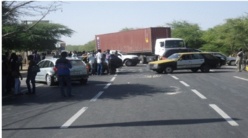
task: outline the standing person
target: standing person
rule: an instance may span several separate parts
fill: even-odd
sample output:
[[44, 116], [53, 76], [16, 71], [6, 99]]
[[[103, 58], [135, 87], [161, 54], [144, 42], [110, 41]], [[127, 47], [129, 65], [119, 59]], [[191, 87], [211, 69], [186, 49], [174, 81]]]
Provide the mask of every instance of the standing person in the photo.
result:
[[43, 61], [46, 57], [46, 53], [42, 53], [42, 59]]
[[106, 56], [107, 68], [107, 73], [110, 74], [110, 50], [108, 48], [106, 52]]
[[[56, 62], [56, 63], [55, 67], [57, 68], [58, 82], [59, 80], [60, 91], [62, 96], [65, 97], [67, 96], [70, 97], [72, 96], [71, 91], [71, 83], [70, 72], [70, 68], [72, 68], [72, 66], [69, 60], [65, 58], [67, 57], [67, 52], [63, 52], [62, 51], [61, 56]], [[64, 85], [66, 82], [67, 89], [67, 93], [64, 92]]]
[[90, 65], [90, 74], [93, 75], [95, 74], [95, 69], [96, 59], [93, 51], [90, 55], [89, 53], [89, 56], [86, 58], [88, 58], [88, 62]]
[[244, 50], [243, 53], [243, 66], [242, 64], [243, 68], [242, 66], [243, 71], [246, 71], [247, 59], [247, 51]]
[[241, 72], [242, 70], [241, 71], [241, 67], [243, 60], [243, 50], [244, 49], [240, 48], [238, 53], [237, 54], [236, 63], [238, 71]]
[[37, 52], [37, 51], [36, 49], [33, 53], [33, 60], [34, 60], [36, 64], [40, 61], [41, 61], [41, 57], [40, 56]]
[[97, 75], [102, 75], [102, 56], [101, 49], [98, 49], [98, 51], [96, 55], [97, 65]]
[[[28, 90], [29, 91], [25, 94], [34, 94], [36, 93], [35, 78], [37, 74], [37, 71], [35, 71], [32, 69], [36, 67], [34, 66], [37, 66], [37, 64], [34, 60], [34, 56], [32, 55], [30, 55], [28, 56], [29, 64], [27, 72], [27, 77], [26, 82]], [[31, 87], [30, 82], [32, 85], [32, 90]]]
[[23, 59], [21, 55], [18, 55], [18, 62], [20, 70], [24, 69], [23, 68], [22, 63]]
[[14, 93], [15, 95], [19, 95], [21, 94], [20, 87], [20, 83], [21, 83], [19, 78], [21, 78], [22, 81], [22, 75], [21, 75], [19, 66], [18, 57], [19, 56], [15, 55], [14, 54], [13, 59], [11, 63], [11, 72], [12, 76], [14, 79], [14, 89], [15, 87]]
[[7, 91], [6, 90], [7, 83], [9, 71], [11, 69], [8, 69], [9, 65], [8, 66], [8, 61], [6, 55], [2, 55], [2, 94], [6, 94]]

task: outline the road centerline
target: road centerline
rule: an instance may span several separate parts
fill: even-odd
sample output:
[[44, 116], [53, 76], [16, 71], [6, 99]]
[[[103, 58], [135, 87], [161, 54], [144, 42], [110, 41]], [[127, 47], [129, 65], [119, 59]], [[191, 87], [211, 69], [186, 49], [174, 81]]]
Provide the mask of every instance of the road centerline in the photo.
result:
[[86, 111], [88, 107], [84, 107], [82, 108], [68, 120], [59, 128], [68, 128], [78, 117]]
[[103, 93], [105, 91], [100, 91], [97, 95], [90, 100], [91, 102], [95, 102]]
[[221, 109], [216, 105], [214, 104], [209, 104], [210, 108], [211, 107], [221, 116], [232, 126], [239, 126], [239, 124], [235, 121]]
[[102, 89], [107, 89], [111, 84], [112, 83], [110, 83], [106, 84], [106, 86]]
[[192, 91], [193, 92], [202, 99], [207, 99], [205, 96], [196, 90], [195, 89], [191, 89]]
[[189, 85], [183, 81], [180, 81], [180, 83], [181, 83], [187, 87], [190, 87], [190, 85]]
[[235, 78], [243, 80], [248, 81], [248, 79], [242, 78], [243, 77], [233, 76]]

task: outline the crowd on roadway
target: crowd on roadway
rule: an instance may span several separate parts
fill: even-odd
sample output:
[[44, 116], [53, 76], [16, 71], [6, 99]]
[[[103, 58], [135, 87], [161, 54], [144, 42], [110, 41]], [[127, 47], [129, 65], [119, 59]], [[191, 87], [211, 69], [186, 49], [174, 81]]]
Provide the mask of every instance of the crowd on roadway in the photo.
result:
[[[7, 95], [11, 94], [18, 95], [23, 95], [24, 93], [21, 92], [20, 85], [21, 84], [20, 79], [22, 80], [23, 77], [20, 72], [23, 68], [22, 65], [22, 61], [23, 59], [21, 55], [18, 55], [14, 52], [10, 54], [8, 53], [10, 52], [6, 52], [5, 55], [2, 56], [2, 91], [3, 95]], [[28, 90], [28, 91], [26, 94], [35, 94], [36, 91], [35, 86], [35, 77], [37, 73], [38, 70], [34, 70], [38, 68], [37, 64], [41, 59], [40, 55], [36, 52], [38, 51], [33, 51], [33, 53], [32, 54], [28, 56], [29, 64], [27, 71], [27, 76], [26, 83]]]
[[95, 53], [95, 51], [88, 52], [82, 51], [83, 52], [72, 51], [68, 52], [68, 57], [74, 58], [78, 58], [84, 61], [88, 66], [90, 75], [96, 75], [111, 74], [115, 74], [116, 72], [116, 68], [120, 67], [122, 66], [122, 62], [120, 58], [119, 63], [116, 63], [113, 58], [113, 55], [115, 55], [115, 57], [119, 57], [117, 55], [117, 51], [115, 52], [110, 52], [109, 48], [105, 51], [103, 53], [101, 49], [98, 49]]

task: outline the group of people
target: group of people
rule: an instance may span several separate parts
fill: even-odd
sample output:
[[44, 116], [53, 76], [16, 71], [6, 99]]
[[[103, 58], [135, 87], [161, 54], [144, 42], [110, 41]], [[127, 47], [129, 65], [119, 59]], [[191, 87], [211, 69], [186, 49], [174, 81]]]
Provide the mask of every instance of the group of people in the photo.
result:
[[[2, 56], [2, 90], [3, 94], [12, 94], [12, 90], [14, 89], [14, 95], [23, 95], [24, 93], [21, 92], [20, 85], [22, 83], [19, 81], [23, 79], [23, 77], [20, 72], [21, 69], [22, 71], [22, 65], [19, 64], [23, 64], [19, 62], [22, 61], [22, 58], [15, 53], [11, 53], [10, 57], [8, 52], [6, 52], [5, 55]], [[37, 51], [34, 51], [33, 54], [28, 56], [29, 66], [28, 66], [26, 83], [27, 85], [28, 91], [26, 94], [35, 94], [35, 77], [37, 73], [33, 71], [33, 67], [36, 66], [40, 59], [39, 58], [39, 54], [38, 56]], [[31, 86], [32, 84], [32, 88]]]
[[90, 74], [93, 75], [103, 75], [106, 70], [107, 74], [115, 74], [116, 72], [116, 66], [115, 68], [114, 64], [111, 59], [111, 54], [114, 54], [109, 52], [111, 51], [109, 49], [102, 53], [101, 49], [98, 49], [96, 55], [94, 51], [92, 53], [88, 54], [87, 59], [87, 63], [91, 64], [90, 65]]
[[241, 48], [240, 48], [238, 53], [237, 54], [236, 60], [237, 70], [238, 72], [242, 72], [243, 71], [241, 70], [246, 71], [246, 67], [248, 60], [247, 59], [247, 55], [246, 51]]

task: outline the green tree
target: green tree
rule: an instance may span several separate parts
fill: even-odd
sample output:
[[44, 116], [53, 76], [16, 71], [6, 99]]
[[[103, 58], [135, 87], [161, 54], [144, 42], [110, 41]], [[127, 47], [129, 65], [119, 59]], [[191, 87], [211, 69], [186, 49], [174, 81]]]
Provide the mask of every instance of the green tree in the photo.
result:
[[247, 39], [248, 33], [248, 16], [243, 16], [241, 17], [236, 18], [232, 19], [227, 19], [225, 24], [219, 25], [206, 31], [202, 37], [202, 39], [206, 42], [201, 49], [205, 51], [218, 51], [224, 53], [228, 55], [233, 54], [235, 54], [237, 49], [241, 48], [248, 49], [248, 37]]
[[185, 21], [174, 21], [171, 23], [166, 24], [171, 27], [172, 31], [172, 37], [174, 37], [183, 38], [189, 47], [194, 48], [199, 48], [203, 45], [204, 41], [201, 38], [203, 34], [203, 31], [201, 31], [199, 26], [196, 24], [189, 23]]
[[[44, 2], [49, 5], [46, 5], [43, 3], [31, 1], [2, 1], [2, 41], [3, 49], [10, 50], [30, 50], [37, 49], [35, 50], [53, 49], [55, 44], [59, 38], [63, 35], [70, 36], [74, 31], [65, 26], [58, 24], [43, 24], [39, 22], [50, 13], [59, 9], [60, 3], [56, 2]], [[35, 22], [31, 24], [26, 24], [20, 23], [19, 15], [31, 16], [35, 17], [39, 16], [39, 19]]]
[[[11, 37], [5, 37], [3, 40], [3, 48], [11, 50], [11, 49], [18, 50], [50, 50], [55, 49], [55, 45], [58, 41], [62, 35], [65, 36], [70, 36], [72, 35], [74, 31], [65, 26], [60, 24], [47, 23], [43, 23], [39, 22], [41, 23], [36, 24], [36, 26], [24, 32], [20, 32], [10, 36]], [[30, 24], [28, 25], [24, 25], [12, 26], [6, 27], [6, 25], [3, 29], [3, 33], [7, 32], [12, 29], [13, 30], [18, 30], [18, 28], [24, 26], [24, 27], [28, 26], [32, 26], [34, 24]]]

